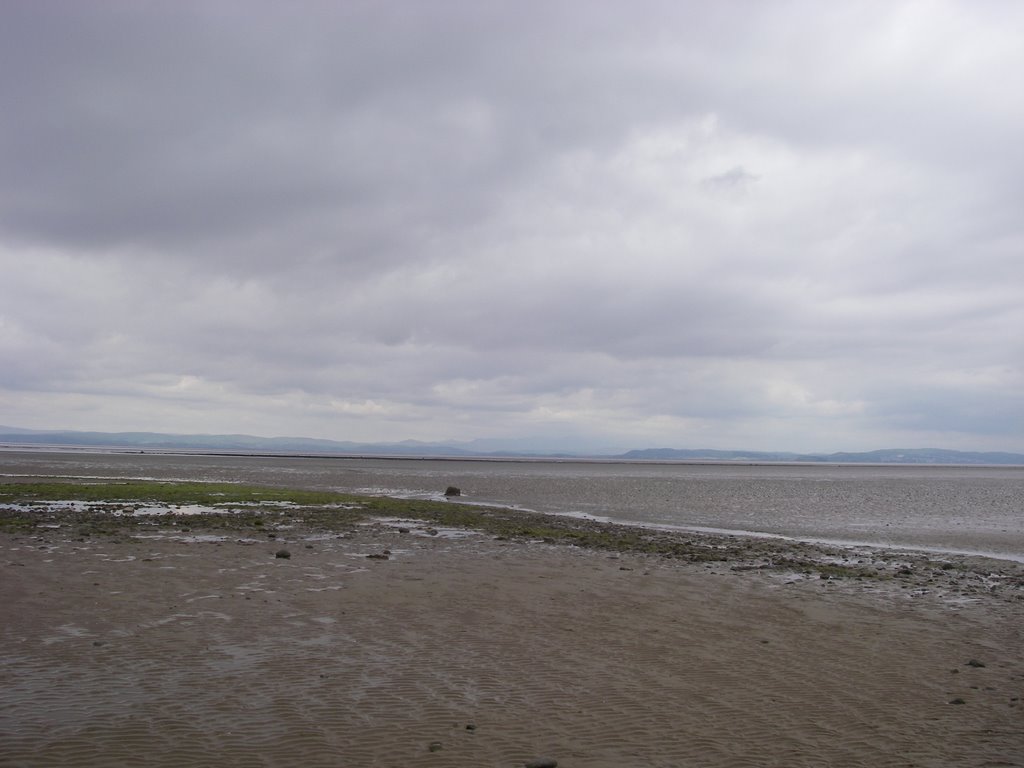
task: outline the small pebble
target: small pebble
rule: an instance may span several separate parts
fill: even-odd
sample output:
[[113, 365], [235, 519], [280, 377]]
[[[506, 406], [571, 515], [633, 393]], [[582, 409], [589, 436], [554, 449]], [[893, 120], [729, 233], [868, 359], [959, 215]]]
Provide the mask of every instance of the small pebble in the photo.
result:
[[545, 757], [540, 757], [525, 763], [525, 768], [557, 768], [557, 760]]
[[288, 559], [292, 556], [289, 551], [285, 549], [281, 549], [275, 553], [275, 557], [281, 559]]

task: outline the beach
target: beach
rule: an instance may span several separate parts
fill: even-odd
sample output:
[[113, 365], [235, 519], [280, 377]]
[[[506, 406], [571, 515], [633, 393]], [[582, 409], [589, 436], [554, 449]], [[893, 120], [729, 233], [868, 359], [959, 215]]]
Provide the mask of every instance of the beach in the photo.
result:
[[377, 523], [329, 534], [295, 528], [262, 537], [208, 536], [196, 531], [76, 539], [59, 531], [0, 534], [0, 703], [0, 764], [15, 766], [145, 765], [150, 766], [517, 766], [545, 757], [565, 768], [617, 766], [998, 766], [1024, 764], [1024, 602], [1019, 584], [997, 592], [932, 589], [924, 572], [909, 580], [837, 579], [576, 547]]

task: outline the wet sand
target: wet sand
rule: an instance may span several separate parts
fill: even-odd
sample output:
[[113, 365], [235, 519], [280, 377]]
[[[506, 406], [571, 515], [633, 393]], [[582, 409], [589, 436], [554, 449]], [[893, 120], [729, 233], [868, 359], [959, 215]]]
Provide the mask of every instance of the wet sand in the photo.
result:
[[893, 580], [826, 580], [644, 556], [495, 540], [476, 534], [454, 539], [369, 525], [344, 538], [289, 532], [274, 540], [190, 540], [186, 537], [64, 539], [54, 536], [0, 534], [0, 764], [11, 766], [517, 766], [548, 755], [562, 768], [618, 766], [987, 766], [1024, 764], [1024, 603], [1017, 591], [996, 596], [944, 593]]

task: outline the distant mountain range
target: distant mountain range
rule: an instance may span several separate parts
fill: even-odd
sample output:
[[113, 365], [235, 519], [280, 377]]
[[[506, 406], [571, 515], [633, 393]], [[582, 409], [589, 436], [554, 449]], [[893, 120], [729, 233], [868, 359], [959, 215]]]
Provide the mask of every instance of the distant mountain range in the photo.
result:
[[1024, 454], [1004, 452], [971, 452], [937, 449], [887, 449], [864, 452], [843, 452], [824, 454], [702, 449], [643, 449], [614, 454], [588, 454], [511, 448], [512, 441], [483, 440], [460, 443], [430, 443], [409, 440], [395, 443], [364, 443], [295, 437], [266, 438], [247, 435], [184, 435], [143, 432], [108, 433], [61, 430], [46, 431], [0, 426], [0, 447], [65, 447], [163, 452], [181, 451], [214, 453], [367, 456], [482, 458], [580, 458], [659, 462], [675, 461], [740, 463], [792, 462], [841, 463], [985, 465], [1024, 465]]

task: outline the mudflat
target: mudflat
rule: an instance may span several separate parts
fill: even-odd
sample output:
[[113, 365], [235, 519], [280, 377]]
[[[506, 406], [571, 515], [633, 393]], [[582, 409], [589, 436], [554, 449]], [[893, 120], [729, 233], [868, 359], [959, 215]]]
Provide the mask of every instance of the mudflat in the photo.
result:
[[342, 534], [289, 529], [270, 539], [176, 533], [87, 538], [19, 533], [0, 533], [0, 764], [14, 766], [519, 766], [546, 756], [563, 768], [636, 766], [988, 766], [1024, 764], [1024, 607], [1020, 588], [995, 594], [928, 589], [928, 580], [833, 579], [774, 571], [734, 570], [730, 563], [692, 563], [659, 556], [504, 540], [473, 532], [437, 536], [422, 527], [369, 524]]

